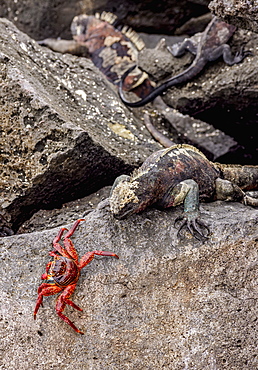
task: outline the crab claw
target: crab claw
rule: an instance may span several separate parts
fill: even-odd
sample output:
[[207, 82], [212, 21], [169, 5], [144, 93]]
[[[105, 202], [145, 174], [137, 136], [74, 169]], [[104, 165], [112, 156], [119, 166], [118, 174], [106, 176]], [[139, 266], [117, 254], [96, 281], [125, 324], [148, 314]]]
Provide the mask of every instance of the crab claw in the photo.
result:
[[[177, 227], [177, 222], [183, 220], [178, 230], [177, 235], [178, 237], [182, 237], [182, 231], [186, 226], [186, 228], [190, 233], [192, 235], [198, 240], [207, 239], [210, 233], [209, 227], [203, 222], [196, 217], [188, 217], [184, 215], [177, 217], [174, 223], [174, 226]], [[206, 229], [206, 234], [205, 232]]]

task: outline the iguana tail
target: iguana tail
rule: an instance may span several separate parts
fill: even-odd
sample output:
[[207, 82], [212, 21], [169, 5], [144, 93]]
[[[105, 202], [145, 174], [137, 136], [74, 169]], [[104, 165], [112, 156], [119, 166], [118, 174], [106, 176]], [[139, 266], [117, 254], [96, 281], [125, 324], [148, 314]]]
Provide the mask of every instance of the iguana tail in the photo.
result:
[[256, 165], [239, 165], [231, 164], [227, 165], [227, 164], [214, 163], [215, 167], [219, 170], [221, 174], [221, 178], [229, 181], [239, 186], [242, 190], [246, 191], [251, 190], [258, 190], [258, 166]]

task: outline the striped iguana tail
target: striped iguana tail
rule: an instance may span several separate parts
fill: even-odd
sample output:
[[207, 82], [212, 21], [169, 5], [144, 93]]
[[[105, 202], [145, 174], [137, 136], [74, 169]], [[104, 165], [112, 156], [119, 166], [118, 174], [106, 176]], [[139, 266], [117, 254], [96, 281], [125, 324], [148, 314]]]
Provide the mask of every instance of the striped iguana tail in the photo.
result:
[[214, 163], [215, 167], [220, 171], [220, 177], [225, 180], [228, 180], [230, 183], [244, 191], [254, 191], [247, 194], [243, 192], [242, 202], [247, 205], [258, 207], [258, 192], [255, 191], [258, 190], [258, 166], [254, 165], [239, 165], [235, 164], [231, 165], [216, 163]]
[[244, 165], [230, 164], [226, 164], [214, 163], [215, 167], [219, 170], [221, 174], [221, 178], [229, 181], [239, 186], [242, 190], [246, 191], [251, 190], [258, 190], [258, 165]]

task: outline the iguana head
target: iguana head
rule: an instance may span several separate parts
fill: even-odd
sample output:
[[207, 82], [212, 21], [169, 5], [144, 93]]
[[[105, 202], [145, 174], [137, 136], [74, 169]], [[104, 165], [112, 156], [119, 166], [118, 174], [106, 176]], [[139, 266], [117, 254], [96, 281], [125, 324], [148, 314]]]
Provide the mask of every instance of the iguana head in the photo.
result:
[[88, 33], [90, 29], [98, 27], [102, 22], [94, 16], [90, 16], [86, 14], [82, 14], [75, 17], [74, 17], [73, 21], [71, 25], [71, 32], [75, 41], [79, 42], [83, 42], [87, 41], [88, 37]]
[[130, 181], [130, 179], [123, 179], [113, 188], [110, 199], [110, 207], [111, 211], [115, 218], [119, 219], [123, 219], [134, 213], [140, 212], [141, 210], [145, 208], [143, 200], [144, 197], [141, 190], [142, 190], [138, 181]]

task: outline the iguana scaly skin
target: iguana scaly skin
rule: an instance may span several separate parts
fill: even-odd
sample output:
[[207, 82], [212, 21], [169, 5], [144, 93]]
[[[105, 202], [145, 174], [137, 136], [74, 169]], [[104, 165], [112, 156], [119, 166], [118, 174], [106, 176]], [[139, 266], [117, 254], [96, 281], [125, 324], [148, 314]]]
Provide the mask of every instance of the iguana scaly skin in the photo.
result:
[[73, 40], [63, 40], [50, 38], [37, 42], [41, 45], [46, 46], [55, 51], [63, 53], [69, 53], [77, 55], [88, 56], [99, 70], [115, 85], [119, 84], [123, 75], [128, 71], [127, 75], [123, 80], [122, 89], [135, 93], [138, 97], [143, 98], [153, 90], [154, 83], [149, 78], [147, 74], [137, 67], [138, 55], [138, 51], [144, 47], [144, 43], [134, 31], [127, 27], [122, 27], [121, 30], [115, 27], [115, 23], [117, 18], [114, 14], [105, 12], [100, 15], [96, 14], [95, 16], [84, 14], [76, 16], [73, 20], [71, 26], [71, 31], [73, 36]]
[[244, 190], [258, 190], [258, 166], [225, 165], [211, 162], [198, 150], [194, 147], [186, 144], [182, 144], [158, 151], [152, 154], [143, 164], [139, 169], [130, 176], [123, 175], [117, 178], [112, 188], [109, 201], [111, 211], [115, 218], [120, 219], [125, 218], [134, 213], [141, 212], [151, 205], [155, 205], [161, 208], [166, 208], [178, 205], [184, 203], [183, 221], [179, 231], [180, 232], [185, 225], [190, 232], [198, 238], [207, 236], [203, 229], [208, 230], [207, 226], [199, 219], [199, 200], [206, 202], [216, 200], [235, 201], [239, 201], [247, 205], [258, 206], [258, 199], [252, 197], [246, 194]]
[[233, 65], [242, 61], [251, 52], [240, 50], [234, 57], [231, 53], [230, 46], [226, 43], [236, 30], [236, 27], [228, 24], [216, 17], [215, 16], [207, 26], [204, 32], [196, 34], [190, 38], [187, 38], [182, 42], [167, 48], [176, 57], [182, 56], [187, 50], [196, 56], [191, 65], [183, 72], [167, 80], [162, 84], [151, 91], [149, 95], [144, 97], [143, 99], [135, 102], [128, 101], [123, 94], [123, 81], [127, 76], [127, 71], [124, 75], [120, 82], [119, 93], [121, 100], [127, 105], [131, 107], [140, 107], [150, 102], [163, 93], [169, 88], [176, 85], [188, 82], [190, 80], [200, 73], [208, 62], [214, 61], [222, 55], [226, 64]]

